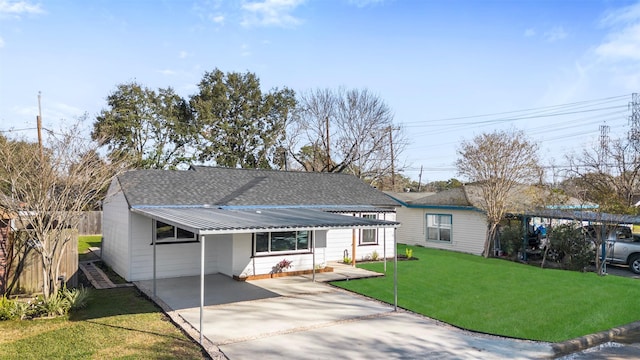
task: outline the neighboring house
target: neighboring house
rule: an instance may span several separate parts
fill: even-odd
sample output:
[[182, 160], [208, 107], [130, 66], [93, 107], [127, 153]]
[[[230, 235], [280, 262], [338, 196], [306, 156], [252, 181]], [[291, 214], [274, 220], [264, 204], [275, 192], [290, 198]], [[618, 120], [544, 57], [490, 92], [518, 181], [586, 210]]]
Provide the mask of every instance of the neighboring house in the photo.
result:
[[103, 206], [103, 226], [102, 259], [114, 270], [128, 281], [218, 273], [238, 278], [268, 274], [278, 270], [276, 265], [283, 260], [291, 261], [291, 271], [314, 270], [331, 261], [341, 261], [346, 257], [361, 259], [373, 254], [393, 256], [394, 244], [396, 202], [385, 194], [367, 185], [354, 176], [343, 174], [237, 169], [192, 166], [188, 171], [155, 170], [133, 170], [114, 178]]
[[[472, 184], [436, 193], [425, 193], [425, 197], [409, 198], [403, 193], [388, 193], [402, 206], [397, 208], [397, 220], [403, 224], [397, 231], [397, 242], [402, 243], [455, 251], [480, 255], [482, 253], [488, 225], [486, 216], [482, 208], [482, 199], [479, 186]], [[558, 196], [552, 197], [546, 190], [535, 187], [519, 186], [514, 189], [507, 202], [507, 212], [514, 215], [529, 214], [533, 210], [542, 207], [565, 208], [577, 208], [581, 204], [575, 199]]]

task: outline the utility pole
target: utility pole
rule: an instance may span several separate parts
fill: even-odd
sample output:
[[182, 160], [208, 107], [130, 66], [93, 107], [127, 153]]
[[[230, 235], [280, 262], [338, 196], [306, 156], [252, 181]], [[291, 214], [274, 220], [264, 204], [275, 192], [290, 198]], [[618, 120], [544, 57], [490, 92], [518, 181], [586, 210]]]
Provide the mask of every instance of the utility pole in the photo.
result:
[[43, 149], [42, 136], [42, 125], [41, 104], [41, 93], [39, 90], [38, 95], [38, 105], [37, 126], [37, 130], [39, 149], [40, 161], [41, 167], [44, 163]]
[[391, 190], [395, 192], [395, 179], [394, 158], [393, 137], [392, 133], [393, 129], [390, 125], [388, 128], [389, 132], [390, 149], [391, 161]]
[[421, 165], [419, 176], [418, 188], [418, 192], [422, 191], [421, 190], [421, 181], [423, 170], [423, 165]]
[[330, 135], [329, 122], [329, 118], [330, 117], [326, 116], [326, 138], [327, 158], [327, 172], [330, 172], [331, 165], [330, 148]]

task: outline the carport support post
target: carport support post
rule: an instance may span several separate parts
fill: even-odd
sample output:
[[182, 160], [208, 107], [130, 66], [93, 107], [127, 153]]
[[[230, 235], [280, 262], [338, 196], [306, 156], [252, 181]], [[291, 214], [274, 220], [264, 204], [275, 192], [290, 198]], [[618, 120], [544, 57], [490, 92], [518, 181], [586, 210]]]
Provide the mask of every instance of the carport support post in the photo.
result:
[[314, 229], [312, 232], [311, 242], [312, 240], [312, 267], [313, 265], [312, 274], [312, 281], [315, 282], [316, 268], [316, 264], [315, 251], [316, 249], [315, 244], [315, 240], [316, 232]]
[[204, 297], [204, 276], [205, 254], [205, 236], [201, 235], [200, 239], [201, 243], [201, 263], [200, 286], [200, 308], [199, 331], [199, 343], [202, 344], [203, 342], [203, 319]]
[[386, 234], [387, 228], [383, 228], [383, 256], [384, 272], [386, 275], [387, 269], [386, 250]]
[[156, 291], [157, 286], [156, 285], [156, 244], [155, 237], [156, 239], [155, 233], [153, 237], [152, 236], [153, 248], [153, 283], [152, 285], [153, 289], [153, 293], [154, 297], [157, 296]]
[[397, 233], [396, 228], [394, 228], [394, 311], [397, 311], [398, 303], [398, 294], [397, 273], [397, 268], [398, 270], [397, 261], [397, 257], [398, 259], [397, 252], [398, 252], [397, 247], [396, 233]]

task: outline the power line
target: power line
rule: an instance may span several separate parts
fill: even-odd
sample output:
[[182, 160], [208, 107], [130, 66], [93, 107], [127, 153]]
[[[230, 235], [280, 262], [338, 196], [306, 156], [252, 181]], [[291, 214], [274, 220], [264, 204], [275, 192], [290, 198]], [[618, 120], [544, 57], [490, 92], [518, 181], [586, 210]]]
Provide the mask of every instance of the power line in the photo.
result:
[[436, 119], [432, 119], [413, 121], [405, 122], [402, 124], [421, 124], [427, 121], [431, 123], [455, 120], [461, 120], [485, 117], [491, 117], [519, 113], [537, 111], [535, 112], [545, 111], [558, 108], [571, 107], [584, 107], [591, 103], [606, 103], [615, 101], [623, 98], [627, 98], [630, 94], [625, 94], [616, 96], [592, 100], [582, 101], [564, 104], [554, 105], [542, 107], [532, 108], [485, 114], [473, 115], [457, 117], [452, 117]]

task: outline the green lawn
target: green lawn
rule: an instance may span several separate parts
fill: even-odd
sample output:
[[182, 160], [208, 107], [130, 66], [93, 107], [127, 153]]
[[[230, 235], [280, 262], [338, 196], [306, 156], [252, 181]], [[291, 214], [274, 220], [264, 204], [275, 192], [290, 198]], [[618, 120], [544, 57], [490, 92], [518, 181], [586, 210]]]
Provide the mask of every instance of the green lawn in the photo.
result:
[[79, 235], [78, 238], [78, 252], [80, 261], [91, 260], [96, 260], [95, 256], [89, 252], [89, 247], [100, 247], [101, 245], [102, 235]]
[[118, 288], [105, 290], [94, 290], [88, 308], [76, 311], [68, 317], [22, 321], [0, 321], [0, 359], [50, 359], [54, 358], [81, 359], [145, 358], [150, 359], [204, 359], [201, 349], [172, 324], [158, 308], [132, 288]]
[[[418, 261], [398, 261], [398, 306], [470, 330], [518, 338], [555, 342], [562, 341], [640, 320], [640, 282], [635, 279], [612, 276], [600, 277], [593, 273], [583, 273], [540, 268], [499, 259], [486, 259], [478, 256], [411, 246]], [[393, 264], [388, 264], [388, 272], [386, 277], [332, 283], [337, 286], [393, 304]], [[359, 267], [382, 272], [383, 263], [363, 263]], [[398, 254], [404, 254], [405, 246], [400, 244]]]

